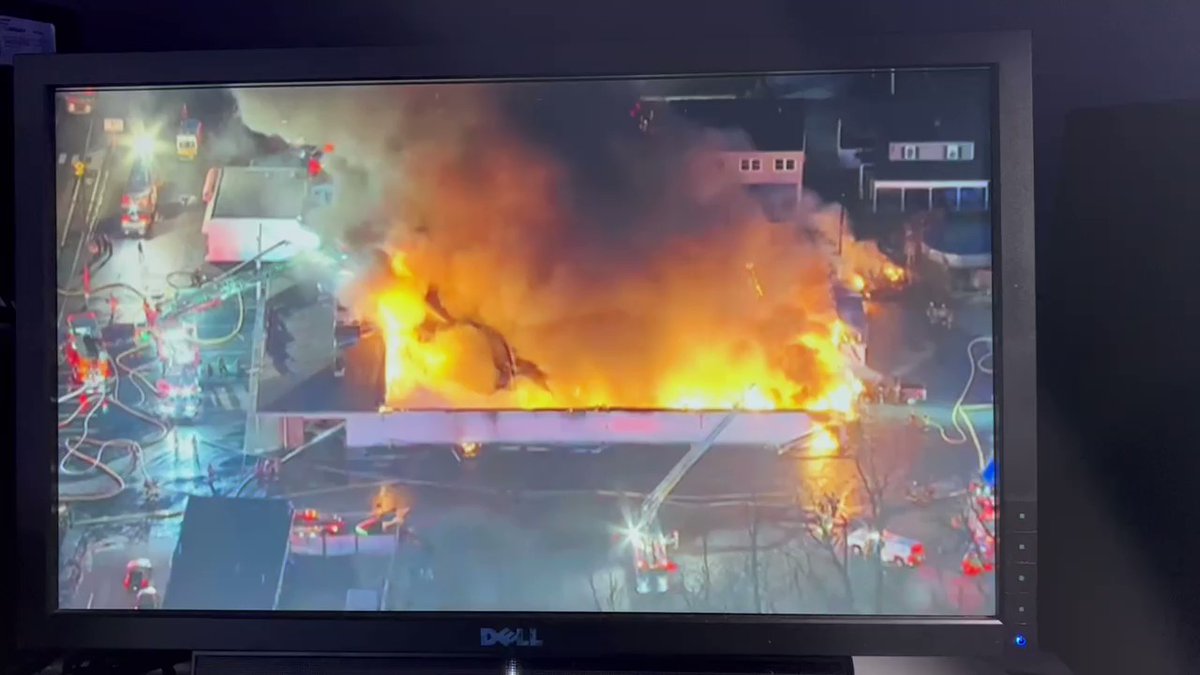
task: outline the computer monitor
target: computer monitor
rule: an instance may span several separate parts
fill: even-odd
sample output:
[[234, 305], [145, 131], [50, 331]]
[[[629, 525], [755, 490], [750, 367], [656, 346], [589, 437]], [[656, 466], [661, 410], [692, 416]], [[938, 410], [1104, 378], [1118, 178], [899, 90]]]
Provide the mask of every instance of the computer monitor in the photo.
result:
[[796, 43], [581, 45], [124, 55], [29, 58], [18, 66], [19, 290], [19, 495], [26, 642], [67, 646], [473, 653], [747, 655], [998, 652], [1033, 645], [1035, 517], [1034, 333], [1028, 38], [990, 34]]

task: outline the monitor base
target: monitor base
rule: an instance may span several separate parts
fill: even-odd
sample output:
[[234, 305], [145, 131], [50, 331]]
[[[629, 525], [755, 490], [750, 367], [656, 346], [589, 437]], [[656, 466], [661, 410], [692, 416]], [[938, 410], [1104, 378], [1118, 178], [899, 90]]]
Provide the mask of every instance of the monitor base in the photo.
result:
[[493, 657], [461, 657], [311, 654], [270, 654], [197, 652], [193, 658], [192, 675], [392, 675], [400, 673], [416, 675], [715, 675], [729, 673], [772, 675], [854, 675], [854, 666], [851, 657], [799, 657], [792, 659], [673, 659], [628, 657], [598, 660], [541, 658], [517, 658], [500, 653]]

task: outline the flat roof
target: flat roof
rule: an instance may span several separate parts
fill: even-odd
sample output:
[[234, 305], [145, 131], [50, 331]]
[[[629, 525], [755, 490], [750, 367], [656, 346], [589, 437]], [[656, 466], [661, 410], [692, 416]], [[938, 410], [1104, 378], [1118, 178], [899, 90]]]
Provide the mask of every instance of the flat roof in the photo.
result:
[[305, 172], [291, 168], [265, 167], [224, 167], [218, 187], [212, 212], [212, 218], [234, 218], [297, 219], [303, 215], [308, 196], [308, 180]]
[[179, 539], [171, 562], [171, 575], [163, 602], [163, 609], [188, 610], [275, 610], [288, 553], [292, 516], [290, 503], [286, 500], [190, 496], [185, 511]]
[[268, 387], [260, 384], [256, 413], [268, 415], [293, 415], [318, 417], [339, 416], [344, 413], [363, 412], [377, 413], [385, 397], [384, 360], [384, 344], [378, 336], [370, 336], [343, 351], [346, 368], [343, 377], [335, 377], [332, 349], [327, 360], [313, 365], [308, 376], [272, 382]]

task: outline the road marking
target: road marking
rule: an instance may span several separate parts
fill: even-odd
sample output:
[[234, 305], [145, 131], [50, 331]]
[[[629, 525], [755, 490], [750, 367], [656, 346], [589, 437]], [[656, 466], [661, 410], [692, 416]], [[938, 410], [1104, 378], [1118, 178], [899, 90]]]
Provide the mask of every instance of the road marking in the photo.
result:
[[66, 153], [60, 153], [58, 157], [57, 164], [61, 165], [65, 164], [67, 157]]
[[[79, 258], [86, 240], [91, 238], [96, 223], [93, 219], [91, 222], [85, 222], [86, 230], [77, 245], [69, 273], [67, 283], [68, 288], [73, 279], [78, 267]], [[63, 229], [63, 236], [59, 246], [59, 253], [60, 257], [68, 235], [71, 229], [71, 223], [78, 199], [79, 189], [83, 182], [77, 178], [67, 216]], [[88, 205], [89, 213], [85, 213], [85, 219], [91, 216], [90, 212], [97, 196], [107, 184], [108, 177], [111, 171], [106, 171], [104, 166], [106, 162], [102, 162], [100, 172], [92, 187], [92, 195]], [[60, 305], [56, 326], [61, 326], [68, 302], [65, 298]], [[95, 123], [94, 116], [89, 124], [87, 135], [85, 139], [85, 150], [89, 147]]]

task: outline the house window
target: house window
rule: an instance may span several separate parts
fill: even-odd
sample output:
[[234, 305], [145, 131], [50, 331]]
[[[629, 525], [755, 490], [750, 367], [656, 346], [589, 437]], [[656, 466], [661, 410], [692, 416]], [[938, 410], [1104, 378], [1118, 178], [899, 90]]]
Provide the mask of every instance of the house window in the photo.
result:
[[902, 206], [904, 199], [902, 190], [893, 188], [881, 188], [876, 190], [874, 205], [875, 212], [886, 214], [895, 214], [904, 212]]
[[939, 188], [933, 190], [932, 194], [933, 204], [933, 208], [945, 211], [954, 211], [958, 209], [958, 190], [955, 188]]
[[960, 160], [960, 146], [956, 144], [950, 144], [945, 146], [945, 160]]
[[916, 145], [908, 144], [901, 145], [901, 156], [903, 160], [912, 161], [918, 159], [918, 150]]
[[761, 159], [752, 159], [751, 162], [751, 171], [761, 171], [762, 167]]
[[779, 171], [785, 171], [785, 160], [780, 158], [774, 159], [774, 170], [778, 172]]
[[787, 171], [795, 171], [797, 166], [795, 159], [787, 159], [785, 163]]
[[987, 206], [985, 188], [961, 188], [959, 192], [959, 209], [962, 211], [981, 211], [986, 210]]
[[921, 212], [930, 209], [931, 190], [924, 188], [904, 189], [903, 194], [904, 199], [903, 210], [906, 212]]
[[750, 171], [751, 164], [749, 159], [740, 159], [740, 171]]

